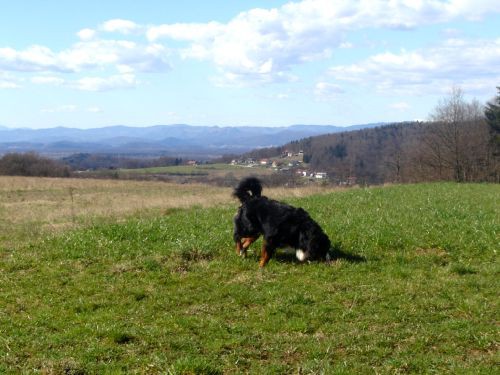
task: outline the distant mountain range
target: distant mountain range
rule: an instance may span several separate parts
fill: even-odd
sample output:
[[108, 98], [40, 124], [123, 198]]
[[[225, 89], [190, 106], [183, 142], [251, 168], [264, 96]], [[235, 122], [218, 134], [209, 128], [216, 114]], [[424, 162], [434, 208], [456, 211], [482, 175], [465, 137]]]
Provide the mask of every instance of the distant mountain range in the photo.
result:
[[77, 153], [94, 153], [139, 156], [177, 156], [199, 158], [212, 158], [227, 154], [239, 154], [258, 148], [277, 146], [296, 140], [317, 135], [357, 130], [383, 125], [385, 123], [374, 123], [344, 127], [325, 125], [296, 125], [285, 127], [240, 126], [236, 127], [202, 126], [193, 126], [181, 124], [143, 127], [116, 126], [88, 129], [81, 129], [62, 127], [42, 129], [17, 128], [13, 129], [0, 126], [0, 154], [12, 152], [24, 152], [33, 151], [47, 156], [59, 157]]

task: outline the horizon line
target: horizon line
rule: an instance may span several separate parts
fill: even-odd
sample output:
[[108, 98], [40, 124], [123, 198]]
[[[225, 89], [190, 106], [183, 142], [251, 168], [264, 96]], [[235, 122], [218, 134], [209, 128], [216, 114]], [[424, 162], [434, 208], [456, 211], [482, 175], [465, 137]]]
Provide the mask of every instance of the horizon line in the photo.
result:
[[26, 126], [17, 126], [13, 127], [8, 125], [0, 125], [0, 130], [38, 130], [61, 129], [88, 130], [92, 130], [117, 127], [134, 128], [149, 128], [158, 127], [179, 126], [196, 127], [219, 128], [286, 128], [303, 126], [320, 127], [327, 127], [346, 128], [358, 126], [373, 125], [378, 124], [382, 125], [412, 122], [420, 122], [425, 120], [415, 119], [417, 120], [391, 121], [378, 121], [345, 125], [323, 124], [301, 124], [279, 125], [199, 125], [183, 123], [160, 124], [150, 125], [126, 125], [120, 124], [99, 126], [95, 127], [83, 127], [59, 125], [55, 126], [38, 128]]

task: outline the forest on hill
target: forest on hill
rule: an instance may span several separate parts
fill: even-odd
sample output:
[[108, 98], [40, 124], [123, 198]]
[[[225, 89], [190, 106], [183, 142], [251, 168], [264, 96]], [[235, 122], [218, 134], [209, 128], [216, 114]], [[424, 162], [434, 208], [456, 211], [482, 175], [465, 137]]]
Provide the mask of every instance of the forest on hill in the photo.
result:
[[460, 89], [454, 89], [450, 96], [444, 99], [437, 105], [428, 122], [413, 122], [397, 123], [369, 129], [304, 138], [279, 147], [257, 150], [248, 155], [255, 158], [265, 158], [278, 156], [285, 152], [304, 153], [304, 162], [309, 163], [309, 169], [328, 173], [330, 180], [339, 183], [372, 184], [451, 180], [461, 182], [500, 182], [500, 145], [498, 141], [500, 132], [500, 87], [499, 94], [494, 103], [488, 103], [485, 108], [476, 101], [466, 102]]

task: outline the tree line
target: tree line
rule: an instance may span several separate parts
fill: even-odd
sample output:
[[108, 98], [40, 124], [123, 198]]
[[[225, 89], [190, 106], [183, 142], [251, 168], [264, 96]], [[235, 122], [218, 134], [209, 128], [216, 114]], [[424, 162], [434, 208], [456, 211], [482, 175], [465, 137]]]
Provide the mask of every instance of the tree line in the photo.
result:
[[23, 176], [48, 177], [68, 177], [72, 176], [74, 171], [98, 170], [103, 169], [118, 169], [122, 168], [129, 169], [157, 167], [179, 165], [184, 163], [182, 158], [165, 157], [155, 158], [132, 158], [113, 155], [81, 153], [68, 156], [58, 160], [45, 157], [33, 152], [26, 153], [9, 153], [0, 158], [0, 175]]
[[62, 162], [67, 165], [73, 170], [79, 170], [116, 169], [124, 168], [129, 169], [146, 168], [179, 165], [183, 164], [184, 160], [181, 158], [171, 157], [147, 158], [134, 158], [121, 156], [110, 154], [101, 154], [79, 153], [62, 158]]
[[400, 183], [451, 180], [459, 182], [477, 182], [481, 181], [500, 182], [500, 86], [498, 96], [484, 107], [475, 100], [468, 102], [464, 99], [462, 89], [454, 88], [448, 97], [442, 99], [430, 115], [430, 121], [400, 123], [356, 131], [311, 137], [293, 142], [280, 147], [253, 151], [249, 156], [256, 158], [265, 158], [281, 155], [285, 151], [304, 152], [304, 160], [312, 170], [327, 172], [331, 180], [338, 182], [355, 181], [359, 184], [378, 184], [391, 182]]
[[70, 177], [70, 167], [58, 161], [49, 158], [43, 157], [35, 153], [9, 153], [0, 158], [0, 175], [21, 176], [50, 177]]

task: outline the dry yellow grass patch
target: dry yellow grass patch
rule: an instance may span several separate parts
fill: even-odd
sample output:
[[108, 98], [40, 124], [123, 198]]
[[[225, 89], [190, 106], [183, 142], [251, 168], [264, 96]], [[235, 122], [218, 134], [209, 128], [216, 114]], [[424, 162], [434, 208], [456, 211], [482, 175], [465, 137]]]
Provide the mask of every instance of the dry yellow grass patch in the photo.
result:
[[226, 189], [202, 185], [181, 185], [158, 182], [124, 181], [110, 180], [42, 178], [19, 177], [0, 177], [0, 219], [13, 223], [36, 222], [47, 225], [60, 225], [66, 223], [72, 223], [97, 217], [120, 217], [141, 211], [147, 211], [153, 209], [161, 210], [175, 208], [186, 208], [199, 205], [205, 207], [226, 203], [230, 201], [230, 189]]
[[[94, 219], [110, 217], [118, 219], [134, 214], [149, 215], [175, 208], [189, 208], [195, 206], [208, 207], [229, 204], [237, 205], [237, 201], [231, 195], [232, 189], [199, 184], [179, 184], [149, 181], [49, 178], [0, 176], [0, 229], [4, 234], [0, 238], [0, 243], [10, 240], [9, 232], [17, 232], [18, 236], [31, 236], [47, 230], [56, 231], [70, 227], [90, 224]], [[298, 189], [279, 188], [265, 189], [264, 194], [277, 200], [289, 197], [301, 197], [313, 194], [325, 193], [332, 190], [324, 187], [312, 186]]]
[[326, 194], [335, 191], [345, 190], [346, 189], [328, 186], [326, 185], [313, 184], [308, 186], [293, 188], [280, 187], [267, 189], [264, 187], [263, 194], [271, 198], [276, 199], [282, 199], [294, 197], [295, 198], [300, 198], [309, 196], [313, 195], [317, 195]]

